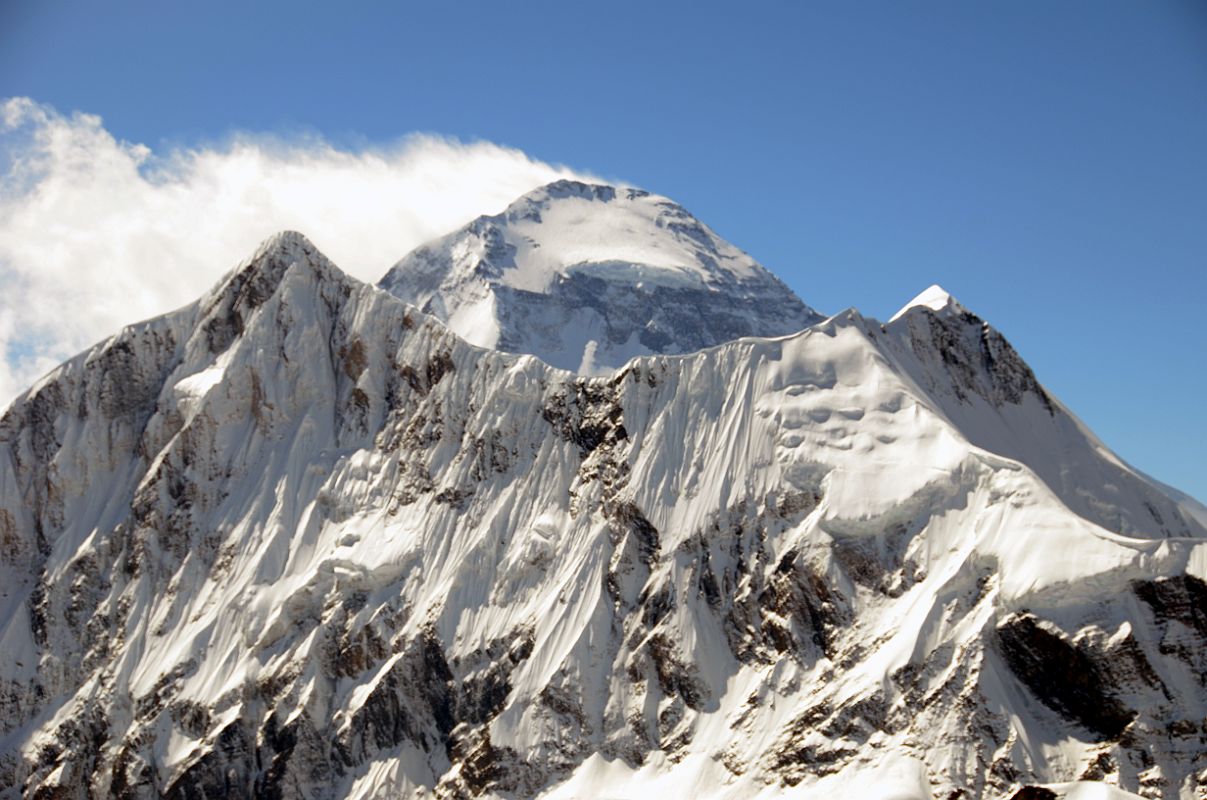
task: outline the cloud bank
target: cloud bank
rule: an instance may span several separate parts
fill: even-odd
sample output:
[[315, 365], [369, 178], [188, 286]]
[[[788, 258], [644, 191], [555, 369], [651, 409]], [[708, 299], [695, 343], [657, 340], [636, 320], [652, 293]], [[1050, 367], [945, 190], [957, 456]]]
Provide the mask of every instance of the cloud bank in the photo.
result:
[[54, 365], [130, 323], [159, 314], [193, 301], [267, 237], [282, 228], [302, 231], [341, 268], [362, 280], [375, 281], [407, 251], [484, 213], [496, 213], [519, 195], [561, 177], [590, 177], [532, 159], [520, 151], [485, 142], [468, 143], [429, 135], [410, 135], [389, 146], [348, 151], [318, 139], [290, 143], [270, 136], [241, 134], [221, 145], [153, 152], [148, 146], [116, 140], [97, 116], [79, 113], [68, 116], [28, 99], [17, 97], [0, 105], [0, 360], [0, 408]]

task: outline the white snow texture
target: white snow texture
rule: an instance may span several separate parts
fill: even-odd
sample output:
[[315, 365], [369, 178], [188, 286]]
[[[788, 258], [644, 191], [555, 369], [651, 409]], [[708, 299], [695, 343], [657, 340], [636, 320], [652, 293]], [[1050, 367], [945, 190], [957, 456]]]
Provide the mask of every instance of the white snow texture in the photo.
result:
[[769, 273], [669, 201], [638, 191], [560, 181], [403, 258], [377, 289], [344, 275], [298, 233], [278, 234], [193, 305], [126, 329], [54, 370], [17, 399], [0, 420], [0, 797], [116, 797], [975, 798], [1201, 798], [1207, 795], [1207, 509], [1131, 470], [1049, 395], [1001, 334], [934, 286], [885, 324], [850, 310], [822, 320]]

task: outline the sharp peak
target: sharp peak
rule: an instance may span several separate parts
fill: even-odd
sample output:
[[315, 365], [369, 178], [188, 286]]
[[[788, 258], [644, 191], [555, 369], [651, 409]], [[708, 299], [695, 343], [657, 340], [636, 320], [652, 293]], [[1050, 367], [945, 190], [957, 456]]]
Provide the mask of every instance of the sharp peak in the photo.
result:
[[319, 256], [325, 258], [315, 245], [303, 234], [295, 230], [286, 229], [277, 232], [264, 239], [257, 248], [250, 261], [254, 262], [268, 255], [294, 253]]
[[912, 309], [919, 308], [925, 308], [938, 313], [949, 312], [960, 313], [968, 311], [954, 296], [938, 284], [932, 284], [903, 306], [890, 318], [890, 322], [896, 321]]
[[295, 230], [282, 230], [266, 238], [258, 247], [252, 256], [243, 261], [234, 271], [234, 275], [248, 275], [255, 274], [274, 283], [279, 282], [285, 275], [302, 267], [309, 267], [318, 279], [340, 281], [354, 280], [335, 264], [305, 235]]
[[318, 283], [356, 283], [355, 279], [345, 273], [329, 259], [302, 233], [292, 230], [282, 230], [264, 239], [251, 256], [244, 259], [221, 279], [203, 299], [203, 307], [209, 307], [220, 302], [224, 296], [243, 296], [253, 285], [258, 295], [273, 293], [286, 276], [301, 269], [309, 271]]
[[251, 256], [242, 262], [236, 271], [253, 270], [262, 271], [266, 269], [283, 270], [287, 271], [299, 264], [308, 264], [329, 277], [350, 278], [343, 270], [336, 265], [304, 234], [295, 230], [286, 229], [277, 232], [263, 240]]

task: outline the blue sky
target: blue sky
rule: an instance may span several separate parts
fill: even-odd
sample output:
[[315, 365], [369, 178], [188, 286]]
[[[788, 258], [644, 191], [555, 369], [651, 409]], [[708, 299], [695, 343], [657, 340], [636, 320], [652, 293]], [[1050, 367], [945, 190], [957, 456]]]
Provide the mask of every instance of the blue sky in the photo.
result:
[[511, 146], [541, 160], [631, 182], [672, 197], [784, 278], [808, 303], [830, 313], [851, 305], [882, 318], [934, 281], [1003, 330], [1047, 385], [1126, 459], [1162, 480], [1207, 500], [1207, 328], [1200, 316], [1207, 293], [1207, 4], [1195, 1], [934, 2], [702, 3], [112, 3], [9, 0], [0, 6], [0, 96], [27, 96], [61, 111], [99, 114], [114, 137], [160, 149], [203, 146], [248, 130], [295, 138], [317, 137], [354, 150], [420, 131]]

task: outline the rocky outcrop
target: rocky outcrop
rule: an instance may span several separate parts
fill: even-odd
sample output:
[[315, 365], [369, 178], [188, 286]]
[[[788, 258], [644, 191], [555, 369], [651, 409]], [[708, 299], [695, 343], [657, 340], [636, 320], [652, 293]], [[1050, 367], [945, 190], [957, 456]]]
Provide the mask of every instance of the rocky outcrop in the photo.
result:
[[995, 629], [995, 645], [1012, 671], [1040, 701], [1067, 719], [1085, 728], [1099, 741], [1117, 739], [1136, 716], [1136, 712], [1114, 695], [1101, 655], [1076, 646], [1031, 615], [1021, 614], [1007, 619]]

